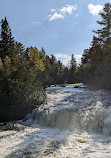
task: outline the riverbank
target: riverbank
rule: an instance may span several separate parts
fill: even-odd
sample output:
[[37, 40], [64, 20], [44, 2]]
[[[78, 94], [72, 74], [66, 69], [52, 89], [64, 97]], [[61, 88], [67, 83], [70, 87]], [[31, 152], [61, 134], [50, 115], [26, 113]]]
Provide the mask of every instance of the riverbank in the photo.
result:
[[[37, 107], [38, 107], [45, 102], [46, 95], [45, 92], [45, 88], [41, 87], [43, 86], [40, 86], [36, 87], [32, 87], [26, 91], [25, 91], [23, 95], [20, 95], [20, 99], [19, 96], [19, 91], [17, 95], [18, 95], [17, 102], [15, 99], [15, 105], [12, 99], [12, 103], [8, 102], [10, 103], [5, 104], [5, 98], [2, 98], [3, 101], [4, 99], [4, 103], [1, 102], [0, 105], [0, 121], [1, 123], [4, 122], [17, 121], [15, 120], [23, 119], [27, 114], [32, 112], [32, 110], [36, 108]], [[21, 93], [23, 93], [22, 91]]]

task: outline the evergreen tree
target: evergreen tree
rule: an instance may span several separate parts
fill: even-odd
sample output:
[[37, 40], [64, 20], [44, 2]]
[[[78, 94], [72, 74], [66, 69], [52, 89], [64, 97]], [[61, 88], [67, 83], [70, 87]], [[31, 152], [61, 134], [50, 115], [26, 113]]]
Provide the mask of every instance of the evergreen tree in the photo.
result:
[[68, 67], [63, 67], [63, 72], [62, 79], [62, 83], [67, 84], [68, 83], [69, 75], [69, 71]]
[[70, 62], [70, 68], [69, 79], [69, 83], [75, 83], [75, 79], [76, 65], [76, 61], [74, 55], [72, 54]]
[[5, 19], [3, 20], [2, 18], [1, 22], [1, 26], [0, 41], [0, 56], [3, 62], [4, 62], [4, 58], [8, 55], [9, 56], [13, 55], [11, 53], [14, 46], [14, 40], [12, 36], [11, 30], [7, 20], [5, 16]]
[[71, 69], [74, 73], [76, 69], [76, 60], [73, 54], [72, 54], [70, 62], [70, 71]]
[[98, 33], [98, 38], [99, 42], [103, 45], [106, 45], [104, 44], [109, 45], [111, 42], [111, 4], [110, 3], [106, 3], [103, 9], [103, 12], [99, 13], [102, 19], [102, 21], [97, 21], [97, 23], [101, 25], [102, 27], [103, 25], [103, 28], [96, 31], [94, 31], [97, 35]]
[[45, 50], [42, 46], [41, 52], [45, 54], [44, 55], [46, 54]]
[[56, 57], [55, 56], [51, 54], [51, 64], [54, 64], [56, 61]]
[[82, 64], [86, 64], [90, 58], [90, 56], [89, 49], [85, 49], [82, 56], [81, 61]]

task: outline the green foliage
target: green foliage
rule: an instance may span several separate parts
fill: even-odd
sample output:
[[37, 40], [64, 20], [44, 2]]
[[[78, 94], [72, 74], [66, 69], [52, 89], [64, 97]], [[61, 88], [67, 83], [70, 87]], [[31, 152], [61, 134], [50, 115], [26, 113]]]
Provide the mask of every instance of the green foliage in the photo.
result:
[[100, 15], [102, 19], [102, 21], [97, 21], [98, 24], [102, 26], [102, 28], [96, 31], [92, 31], [95, 32], [97, 35], [97, 37], [93, 36], [93, 38], [92, 43], [90, 48], [85, 50], [82, 57], [82, 63], [78, 70], [77, 74], [78, 80], [82, 81], [86, 83], [96, 85], [96, 87], [104, 88], [107, 89], [111, 89], [111, 83], [110, 85], [111, 75], [111, 4], [107, 3], [106, 3], [104, 7], [103, 12], [100, 13]]
[[[52, 54], [50, 58], [46, 53], [45, 50], [42, 46], [42, 48], [40, 52], [36, 47], [24, 48], [23, 44], [19, 42], [14, 41], [12, 37], [11, 30], [8, 23], [6, 18], [3, 20], [2, 18], [1, 23], [0, 44], [0, 99], [0, 121], [5, 121], [13, 119], [20, 119], [25, 116], [27, 112], [28, 112], [35, 106], [44, 102], [45, 98], [45, 87], [49, 86], [51, 84], [55, 84], [68, 83], [69, 81], [69, 72], [71, 77], [71, 75], [75, 75], [75, 59], [73, 55], [72, 57], [70, 70], [61, 63], [61, 61], [57, 61], [56, 57]], [[17, 112], [20, 111], [20, 113]]]

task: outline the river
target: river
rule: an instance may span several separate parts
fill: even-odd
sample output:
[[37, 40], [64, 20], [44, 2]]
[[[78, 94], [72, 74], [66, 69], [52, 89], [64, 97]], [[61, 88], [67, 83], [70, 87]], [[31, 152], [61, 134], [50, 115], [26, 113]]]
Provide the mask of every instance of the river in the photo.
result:
[[34, 109], [31, 114], [27, 115], [27, 116], [24, 120], [20, 120], [15, 123], [22, 124], [26, 128], [20, 131], [0, 131], [0, 158], [96, 158], [111, 158], [111, 93], [107, 91], [103, 90], [92, 90], [87, 87], [81, 86], [81, 88], [74, 88], [74, 85], [69, 85], [66, 87], [51, 87], [46, 89], [46, 94], [47, 98], [45, 104], [40, 106], [38, 110]]

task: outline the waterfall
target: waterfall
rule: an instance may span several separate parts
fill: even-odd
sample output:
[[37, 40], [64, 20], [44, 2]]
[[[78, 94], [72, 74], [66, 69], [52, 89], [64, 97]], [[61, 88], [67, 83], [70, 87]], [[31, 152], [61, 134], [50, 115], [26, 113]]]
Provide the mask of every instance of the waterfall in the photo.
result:
[[54, 128], [58, 128], [64, 130], [79, 131], [83, 132], [84, 131], [91, 133], [99, 133], [111, 135], [111, 118], [110, 111], [111, 113], [110, 95], [108, 92], [104, 91], [94, 91], [87, 89], [76, 89], [67, 87], [65, 88], [60, 88], [56, 87], [58, 88], [49, 88], [47, 91], [47, 104], [46, 104], [38, 109], [39, 110], [33, 110], [31, 118], [32, 116], [35, 122], [40, 124], [40, 125]]
[[17, 121], [17, 124], [22, 125], [23, 128], [19, 131], [4, 131], [0, 132], [0, 158], [21, 158], [21, 157], [25, 158], [29, 157], [34, 158], [67, 158], [65, 157], [72, 158], [92, 158], [96, 157], [101, 158], [111, 158], [111, 93], [107, 91], [101, 90], [90, 90], [88, 87], [82, 86], [79, 88], [74, 88], [74, 85], [64, 85], [67, 87], [51, 87], [46, 89], [47, 98], [45, 103], [38, 108], [33, 110], [32, 113], [28, 114], [25, 119]]

